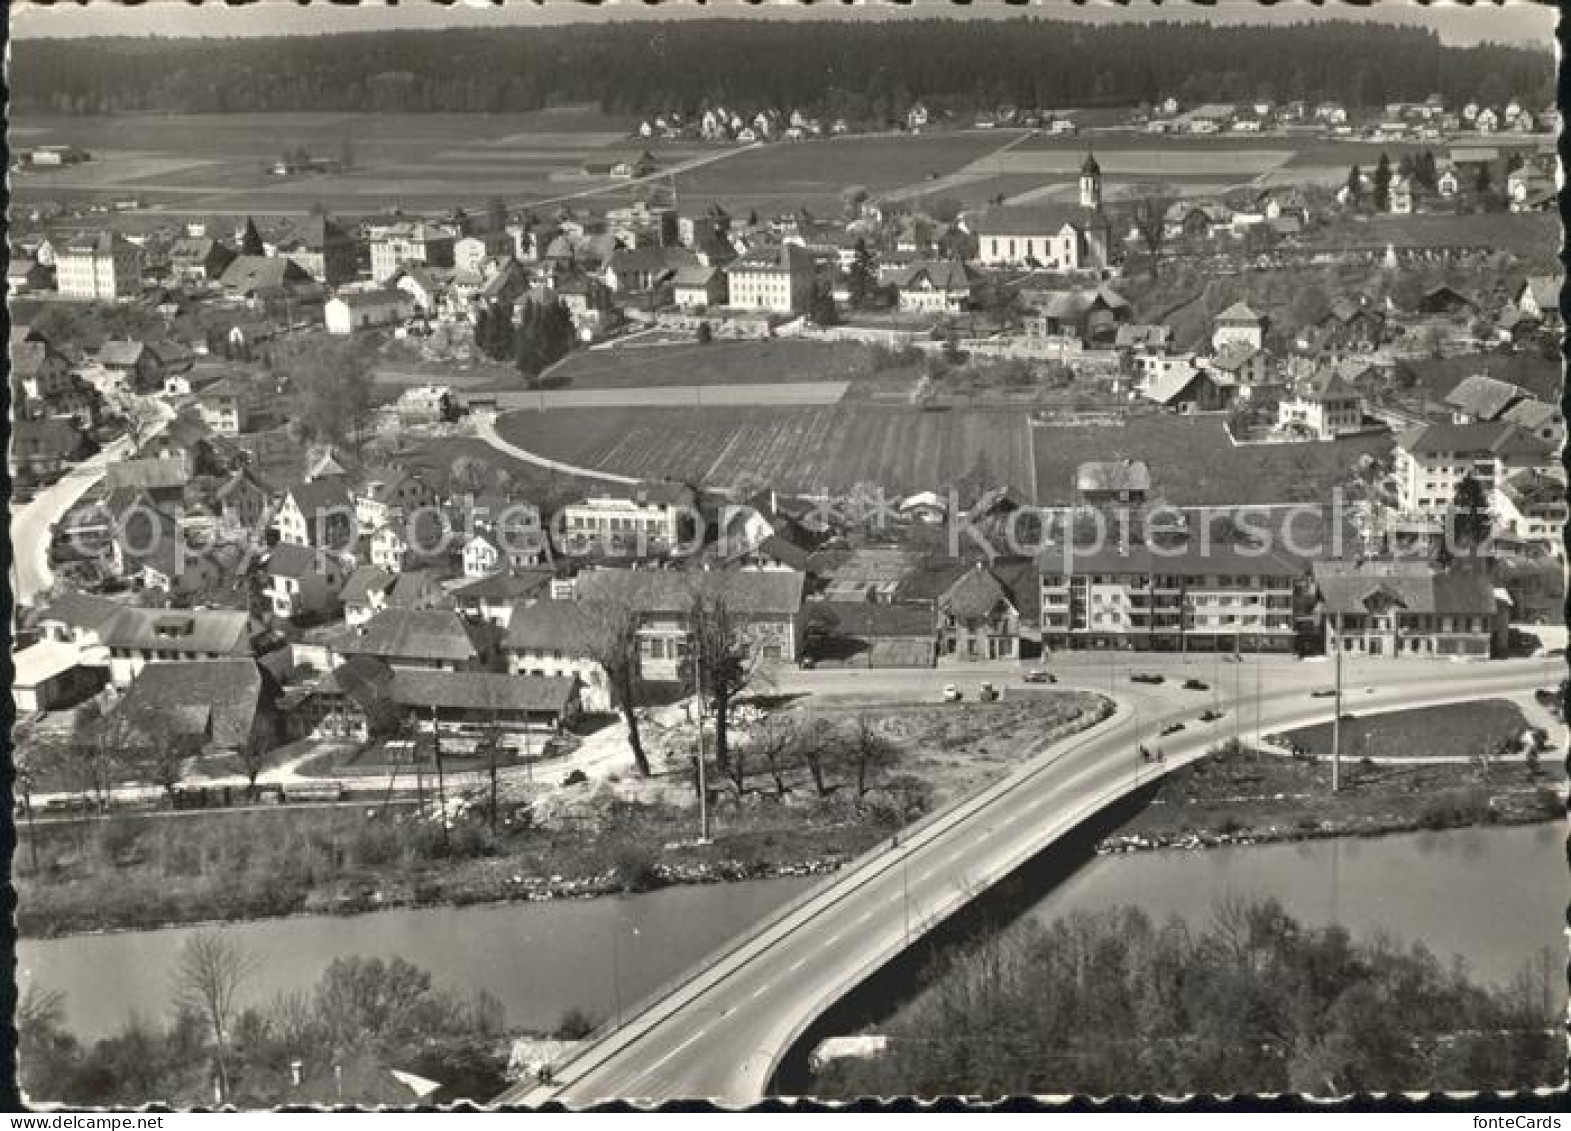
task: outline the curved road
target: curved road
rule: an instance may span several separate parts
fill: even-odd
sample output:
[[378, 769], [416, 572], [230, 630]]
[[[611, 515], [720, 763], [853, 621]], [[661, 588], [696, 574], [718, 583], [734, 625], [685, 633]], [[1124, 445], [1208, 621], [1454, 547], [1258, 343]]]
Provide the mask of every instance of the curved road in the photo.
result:
[[96, 454], [76, 466], [58, 481], [40, 491], [26, 504], [12, 507], [10, 532], [13, 557], [12, 581], [14, 602], [16, 606], [31, 605], [39, 594], [47, 591], [53, 583], [53, 574], [49, 567], [48, 552], [53, 527], [105, 473], [108, 464], [125, 457], [129, 450], [129, 442], [123, 438], [113, 442]]
[[[561, 1102], [575, 1108], [613, 1099], [658, 1101], [686, 1097], [740, 1105], [760, 1100], [781, 1056], [817, 1016], [893, 957], [928, 923], [942, 918], [1110, 802], [1147, 783], [1156, 768], [1139, 764], [1137, 742], [1164, 748], [1166, 769], [1193, 760], [1233, 732], [1234, 701], [1223, 686], [1208, 694], [1181, 691], [1172, 680], [1158, 686], [1123, 683], [1117, 713], [1100, 724], [1037, 754], [1010, 776], [907, 832], [898, 849], [884, 847], [843, 870], [755, 933], [702, 964], [675, 988], [628, 1015], [624, 1024], [559, 1066], [551, 1087], [519, 1084], [497, 1102]], [[1343, 709], [1358, 713], [1518, 695], [1547, 681], [1543, 660], [1468, 664], [1428, 661], [1360, 664], [1364, 686], [1352, 685]], [[1333, 701], [1308, 694], [1329, 680], [1329, 668], [1264, 664], [1257, 725], [1275, 731], [1329, 720]], [[1063, 684], [1102, 691], [1109, 683], [1093, 669], [1082, 679], [1061, 675]], [[1197, 722], [1215, 694], [1227, 715], [1210, 725]], [[1257, 722], [1256, 704], [1250, 695], [1238, 726], [1244, 731]], [[1153, 737], [1162, 725], [1184, 721], [1186, 730], [1161, 740]]]

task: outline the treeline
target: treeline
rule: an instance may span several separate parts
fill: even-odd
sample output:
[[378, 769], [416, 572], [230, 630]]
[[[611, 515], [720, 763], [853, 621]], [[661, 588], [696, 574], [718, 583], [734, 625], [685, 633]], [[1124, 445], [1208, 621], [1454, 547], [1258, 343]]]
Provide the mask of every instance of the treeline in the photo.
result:
[[1446, 967], [1422, 945], [1404, 949], [1384, 937], [1356, 943], [1341, 926], [1311, 929], [1285, 913], [1277, 902], [1227, 899], [1216, 904], [1210, 924], [1198, 930], [1176, 919], [1158, 925], [1137, 908], [1070, 916], [1046, 926], [1033, 919], [941, 958], [932, 983], [886, 1030], [889, 1045], [877, 1059], [832, 1062], [814, 1090], [824, 1096], [1079, 1093], [1095, 1095], [1299, 1092], [1320, 1096], [1404, 1090], [1514, 1090], [1557, 1084], [1565, 1075], [1563, 973], [1547, 952], [1503, 989], [1485, 988], [1469, 980], [1461, 966]]
[[1252, 98], [1335, 99], [1360, 107], [1442, 93], [1451, 104], [1473, 98], [1495, 105], [1519, 95], [1535, 107], [1553, 103], [1554, 60], [1549, 52], [1500, 45], [1446, 46], [1432, 30], [1324, 22], [1278, 28], [1218, 27], [1176, 22], [1097, 27], [1071, 22], [1023, 18], [1005, 21], [906, 20], [872, 23], [703, 20], [662, 25], [654, 38], [650, 24], [389, 32], [228, 40], [135, 38], [25, 39], [13, 43], [12, 97], [15, 110], [74, 113], [294, 111], [523, 112], [566, 102], [595, 103], [608, 113], [634, 115], [722, 103], [734, 109], [790, 108], [866, 121], [898, 117], [918, 98], [959, 111], [1008, 103], [1041, 108], [1149, 103], [1172, 94], [1186, 103]]
[[503, 1005], [484, 991], [470, 1000], [434, 984], [429, 973], [399, 958], [340, 957], [333, 960], [310, 991], [279, 992], [264, 1000], [253, 993], [259, 966], [251, 954], [219, 931], [191, 935], [183, 946], [170, 984], [169, 1016], [163, 1023], [135, 1013], [111, 1035], [91, 1042], [80, 1041], [67, 1027], [65, 994], [27, 987], [17, 1007], [19, 1087], [31, 1102], [64, 1102], [82, 1106], [133, 1106], [157, 1101], [178, 1108], [221, 1101], [247, 1110], [283, 1104], [381, 1103], [414, 1105], [414, 1092], [401, 1093], [389, 1069], [411, 1073], [442, 1085], [429, 1102], [490, 1101], [505, 1087], [506, 1048]]

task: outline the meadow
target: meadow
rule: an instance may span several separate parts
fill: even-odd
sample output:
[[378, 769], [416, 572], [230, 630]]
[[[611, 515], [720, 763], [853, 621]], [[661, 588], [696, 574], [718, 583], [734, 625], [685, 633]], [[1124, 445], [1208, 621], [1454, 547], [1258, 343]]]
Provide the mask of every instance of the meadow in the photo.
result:
[[509, 413], [497, 422], [503, 438], [530, 451], [585, 468], [641, 477], [673, 476], [720, 487], [757, 475], [780, 489], [817, 495], [841, 492], [861, 482], [875, 483], [891, 494], [942, 488], [966, 479], [1011, 486], [1023, 498], [1031, 495], [1031, 439], [1026, 421], [1017, 413], [966, 411], [923, 412], [909, 408], [843, 405], [771, 408], [729, 407], [578, 409]]
[[651, 345], [629, 344], [625, 346], [574, 353], [550, 371], [550, 384], [552, 388], [613, 389], [636, 387], [718, 386], [855, 380], [874, 371], [874, 350], [864, 344], [804, 341], [768, 340], [699, 344], [691, 342]]

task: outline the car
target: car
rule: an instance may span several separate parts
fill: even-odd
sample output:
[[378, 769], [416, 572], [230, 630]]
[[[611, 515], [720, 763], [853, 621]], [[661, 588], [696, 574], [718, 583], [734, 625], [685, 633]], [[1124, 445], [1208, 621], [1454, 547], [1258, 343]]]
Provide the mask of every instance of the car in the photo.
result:
[[1183, 731], [1185, 728], [1184, 724], [1180, 722], [1175, 722], [1163, 728], [1160, 732], [1160, 736], [1166, 736]]
[[982, 682], [979, 688], [979, 699], [984, 702], [990, 702], [999, 699], [999, 690], [990, 682]]
[[1535, 700], [1541, 704], [1546, 705], [1556, 704], [1560, 702], [1560, 693], [1558, 689], [1544, 687], [1535, 690], [1534, 695]]
[[1132, 673], [1130, 677], [1131, 681], [1144, 684], [1161, 684], [1165, 682], [1165, 677], [1159, 674], [1151, 673]]
[[945, 685], [942, 691], [942, 700], [945, 702], [957, 702], [962, 700], [963, 696], [961, 691], [957, 685], [951, 683]]
[[1204, 691], [1209, 690], [1209, 685], [1203, 681], [1195, 678], [1190, 678], [1185, 680], [1182, 686], [1184, 690], [1199, 691]]
[[1316, 698], [1322, 698], [1333, 697], [1337, 694], [1334, 688], [1321, 688], [1311, 691], [1310, 696]]
[[1025, 682], [1036, 684], [1053, 684], [1057, 682], [1055, 675], [1043, 669], [1038, 668], [1027, 671], [1023, 678]]
[[1200, 715], [1200, 721], [1205, 722], [1212, 722], [1224, 717], [1224, 712], [1213, 709], [1208, 709]]
[[803, 656], [799, 662], [799, 667], [803, 670], [813, 670], [815, 667], [815, 660], [809, 656]]

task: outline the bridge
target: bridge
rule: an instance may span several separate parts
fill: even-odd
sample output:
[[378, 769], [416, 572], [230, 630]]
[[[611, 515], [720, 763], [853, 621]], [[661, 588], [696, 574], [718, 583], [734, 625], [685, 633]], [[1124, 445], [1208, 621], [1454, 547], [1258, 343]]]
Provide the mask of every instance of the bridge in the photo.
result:
[[[1103, 809], [1237, 734], [1280, 731], [1331, 720], [1334, 700], [1309, 694], [1329, 673], [1302, 664], [1275, 669], [1258, 694], [1236, 700], [1222, 687], [1207, 695], [1133, 683], [1117, 688], [1117, 709], [1102, 722], [1036, 753], [1009, 776], [902, 832], [896, 845], [887, 842], [816, 886], [773, 918], [730, 944], [624, 1015], [620, 1027], [604, 1027], [554, 1068], [551, 1083], [520, 1082], [496, 1101], [537, 1105], [554, 1101], [577, 1108], [615, 1099], [646, 1102], [695, 1097], [739, 1107], [762, 1099], [782, 1058], [815, 1019], [958, 909]], [[1378, 683], [1353, 685], [1344, 698], [1344, 712], [1360, 714], [1519, 695], [1547, 682], [1544, 661], [1461, 663], [1418, 661], [1380, 664]], [[1163, 764], [1145, 764], [1137, 754], [1139, 743], [1163, 750]], [[1204, 724], [1197, 716], [1217, 703], [1225, 714]], [[1162, 728], [1179, 721], [1185, 730], [1157, 739]]]

